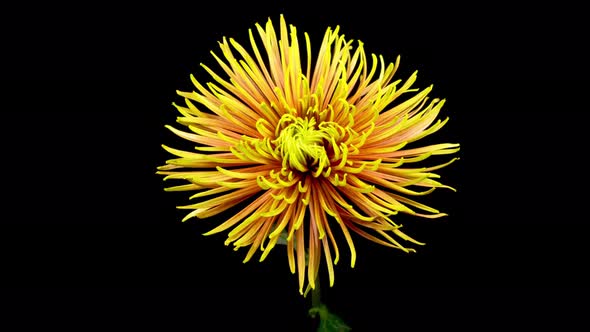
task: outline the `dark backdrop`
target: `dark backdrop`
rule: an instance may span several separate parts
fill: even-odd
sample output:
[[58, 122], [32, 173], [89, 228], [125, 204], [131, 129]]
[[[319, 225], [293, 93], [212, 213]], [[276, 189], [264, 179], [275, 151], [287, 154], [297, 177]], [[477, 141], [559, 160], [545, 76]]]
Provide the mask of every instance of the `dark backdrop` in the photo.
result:
[[6, 11], [2, 31], [4, 46], [1, 76], [4, 212], [0, 226], [1, 301], [5, 306], [2, 322], [22, 327], [59, 327], [63, 330], [113, 329], [204, 330], [233, 329], [306, 331], [313, 325], [306, 315], [310, 300], [298, 296], [296, 276], [289, 274], [286, 254], [277, 247], [264, 263], [241, 263], [246, 251], [223, 246], [225, 234], [202, 237], [216, 220], [180, 222], [183, 214], [174, 207], [186, 203], [185, 194], [164, 193], [162, 180], [154, 171], [170, 157], [159, 146], [181, 142], [163, 127], [176, 121], [172, 101], [182, 102], [175, 90], [192, 90], [189, 74], [208, 80], [199, 63], [215, 64], [209, 52], [224, 35], [247, 44], [247, 29], [272, 17], [276, 27], [280, 13], [302, 33], [308, 31], [314, 44], [320, 42], [326, 27], [338, 25], [348, 38], [363, 40], [366, 52], [380, 54], [391, 61], [401, 54], [400, 79], [419, 69], [417, 86], [435, 85], [432, 95], [448, 99], [441, 116], [450, 116], [449, 124], [432, 138], [438, 142], [461, 142], [460, 161], [441, 171], [444, 181], [458, 189], [457, 193], [440, 190], [425, 199], [451, 216], [437, 220], [401, 219], [414, 237], [428, 243], [410, 256], [357, 239], [358, 262], [351, 271], [345, 244], [334, 288], [324, 290], [324, 300], [357, 331], [422, 329], [433, 324], [443, 329], [481, 330], [487, 328], [580, 325], [588, 293], [586, 191], [586, 118], [587, 54], [583, 49], [583, 22], [578, 8], [528, 7], [489, 5], [432, 8], [425, 4], [411, 8], [370, 3], [329, 4], [278, 2], [273, 5], [212, 3], [193, 6], [89, 7], [22, 8]]

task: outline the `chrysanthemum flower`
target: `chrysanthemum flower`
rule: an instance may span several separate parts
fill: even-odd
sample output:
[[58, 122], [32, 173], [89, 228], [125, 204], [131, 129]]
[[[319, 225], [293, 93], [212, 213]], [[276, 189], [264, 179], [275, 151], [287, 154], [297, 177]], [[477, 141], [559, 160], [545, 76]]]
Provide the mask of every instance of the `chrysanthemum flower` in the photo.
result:
[[[219, 74], [202, 64], [214, 82], [203, 85], [191, 75], [196, 91], [177, 93], [185, 99], [186, 106], [175, 105], [182, 116], [177, 120], [191, 132], [168, 127], [176, 135], [195, 143], [197, 152], [188, 152], [164, 146], [166, 150], [179, 158], [170, 160], [157, 171], [168, 179], [182, 179], [189, 183], [167, 188], [168, 191], [197, 191], [192, 197], [199, 202], [178, 208], [192, 210], [184, 217], [210, 218], [236, 206], [244, 207], [207, 233], [208, 235], [230, 230], [225, 245], [233, 244], [235, 248], [250, 247], [243, 262], [250, 260], [257, 250], [262, 250], [260, 261], [264, 260], [282, 237], [285, 242], [290, 271], [298, 273], [299, 289], [302, 294], [307, 279], [307, 288], [314, 288], [322, 255], [327, 265], [330, 286], [334, 283], [334, 265], [338, 262], [340, 254], [337, 238], [344, 238], [350, 250], [350, 265], [355, 266], [356, 253], [351, 232], [380, 244], [410, 252], [398, 239], [416, 244], [422, 244], [402, 232], [394, 217], [399, 212], [426, 218], [436, 218], [446, 215], [407, 197], [429, 194], [436, 188], [447, 187], [433, 179], [440, 177], [432, 172], [451, 163], [454, 159], [436, 166], [413, 168], [405, 166], [434, 156], [457, 152], [459, 145], [449, 143], [407, 148], [407, 145], [439, 130], [447, 122], [436, 119], [445, 100], [427, 98], [432, 88], [410, 89], [416, 79], [416, 72], [405, 81], [392, 80], [400, 61], [386, 65], [383, 57], [372, 55], [369, 61], [360, 42], [347, 41], [337, 28], [327, 29], [315, 60], [312, 56], [310, 37], [305, 33], [305, 45], [301, 48], [295, 26], [288, 26], [281, 15], [278, 37], [270, 18], [264, 27], [256, 24], [256, 32], [249, 30], [251, 52], [234, 40], [225, 38], [220, 42], [221, 56], [211, 52], [224, 73]], [[335, 236], [335, 231], [342, 232], [343, 237]]]

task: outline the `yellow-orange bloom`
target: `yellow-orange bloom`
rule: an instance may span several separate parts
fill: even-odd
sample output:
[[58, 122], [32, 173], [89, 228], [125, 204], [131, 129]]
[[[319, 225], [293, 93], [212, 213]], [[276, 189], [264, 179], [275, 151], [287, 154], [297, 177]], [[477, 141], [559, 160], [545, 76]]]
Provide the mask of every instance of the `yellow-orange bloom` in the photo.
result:
[[[408, 252], [413, 250], [404, 246], [394, 237], [417, 244], [421, 244], [402, 232], [392, 217], [400, 212], [427, 218], [441, 217], [446, 214], [406, 197], [428, 194], [436, 188], [447, 187], [433, 179], [440, 177], [432, 172], [449, 164], [457, 158], [433, 167], [405, 168], [406, 164], [422, 161], [433, 155], [451, 154], [459, 150], [459, 145], [447, 143], [405, 149], [406, 145], [438, 131], [447, 122], [436, 119], [445, 100], [427, 98], [432, 86], [422, 90], [410, 88], [416, 80], [416, 72], [405, 81], [392, 81], [400, 61], [386, 65], [383, 57], [372, 55], [369, 61], [360, 42], [346, 40], [337, 27], [326, 31], [317, 58], [313, 62], [310, 38], [305, 33], [305, 45], [301, 49], [295, 27], [288, 26], [281, 15], [278, 37], [270, 18], [264, 27], [257, 24], [255, 33], [250, 29], [251, 52], [232, 39], [220, 41], [221, 56], [211, 52], [223, 71], [224, 77], [202, 64], [214, 82], [203, 85], [190, 75], [197, 91], [177, 93], [185, 99], [186, 106], [175, 105], [182, 116], [177, 119], [189, 132], [166, 126], [180, 137], [195, 143], [197, 152], [188, 152], [164, 146], [166, 150], [179, 158], [170, 160], [157, 171], [168, 179], [181, 179], [189, 183], [167, 188], [168, 191], [197, 191], [191, 198], [199, 199], [197, 203], [178, 208], [191, 210], [184, 219], [212, 217], [241, 203], [244, 208], [205, 235], [230, 230], [225, 244], [249, 248], [244, 263], [260, 248], [262, 261], [282, 238], [286, 243], [289, 266], [292, 273], [298, 272], [299, 289], [302, 294], [307, 276], [308, 288], [314, 288], [323, 253], [327, 267], [330, 285], [334, 283], [334, 265], [339, 261], [339, 247], [333, 232], [340, 229], [350, 250], [350, 262], [353, 267], [357, 256], [350, 231], [374, 242]], [[397, 103], [401, 95], [414, 93]], [[262, 47], [257, 44], [257, 33]]]

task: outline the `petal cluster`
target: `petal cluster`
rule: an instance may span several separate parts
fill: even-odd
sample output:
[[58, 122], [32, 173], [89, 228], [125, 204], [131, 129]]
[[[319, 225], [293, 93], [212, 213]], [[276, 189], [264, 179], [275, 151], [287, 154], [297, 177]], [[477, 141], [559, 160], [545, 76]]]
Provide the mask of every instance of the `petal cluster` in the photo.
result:
[[383, 245], [409, 252], [414, 250], [401, 243], [423, 244], [403, 233], [394, 219], [399, 212], [427, 218], [436, 218], [446, 215], [409, 197], [425, 195], [438, 188], [450, 188], [437, 181], [439, 177], [434, 171], [452, 163], [456, 158], [433, 166], [411, 167], [435, 155], [453, 154], [459, 150], [459, 144], [444, 143], [422, 146], [411, 144], [439, 130], [448, 121], [437, 118], [445, 100], [427, 97], [433, 87], [415, 90], [416, 72], [405, 81], [393, 79], [400, 62], [386, 63], [382, 56], [366, 55], [362, 43], [345, 39], [338, 29], [327, 29], [316, 56], [312, 55], [311, 41], [307, 33], [301, 46], [295, 26], [288, 26], [281, 15], [278, 33], [269, 19], [265, 26], [257, 25], [255, 31], [250, 30], [250, 51], [234, 40], [224, 38], [219, 44], [221, 54], [211, 53], [222, 70], [218, 73], [203, 65], [213, 81], [203, 85], [192, 75], [195, 91], [177, 93], [184, 98], [184, 105], [174, 105], [181, 114], [177, 121], [187, 129], [182, 130], [167, 126], [176, 135], [194, 143], [196, 150], [190, 152], [163, 146], [175, 157], [159, 168], [158, 173], [184, 183], [165, 189], [171, 191], [193, 191], [196, 203], [178, 207], [189, 211], [184, 219], [212, 217], [239, 205], [240, 211], [224, 220], [206, 235], [227, 231], [226, 245], [248, 248], [244, 261], [249, 261], [258, 250], [261, 262], [278, 243], [285, 243], [289, 266], [292, 272], [298, 274], [300, 292], [314, 287], [322, 258], [327, 267], [331, 286], [334, 282], [334, 266], [340, 258], [339, 239], [344, 239], [350, 253], [350, 265], [355, 266], [356, 254], [352, 233]]

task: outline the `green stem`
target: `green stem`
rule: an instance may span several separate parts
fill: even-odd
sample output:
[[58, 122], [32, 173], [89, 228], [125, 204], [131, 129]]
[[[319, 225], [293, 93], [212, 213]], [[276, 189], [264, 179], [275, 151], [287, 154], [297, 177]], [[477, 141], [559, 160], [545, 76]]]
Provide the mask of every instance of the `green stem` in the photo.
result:
[[349, 331], [352, 329], [344, 323], [341, 318], [334, 314], [330, 312], [326, 306], [321, 303], [320, 296], [321, 293], [319, 275], [316, 280], [315, 287], [312, 291], [312, 307], [309, 311], [310, 316], [314, 318], [319, 314], [319, 324], [316, 332], [344, 332]]
[[321, 299], [320, 301], [321, 295], [320, 283], [319, 272], [318, 275], [316, 278], [315, 285], [315, 289], [312, 289], [312, 308], [319, 308], [321, 304]]

